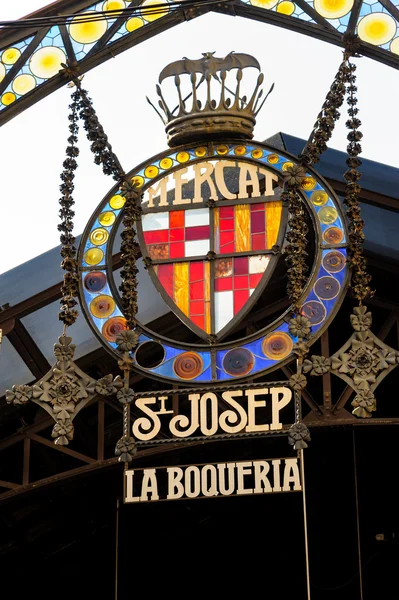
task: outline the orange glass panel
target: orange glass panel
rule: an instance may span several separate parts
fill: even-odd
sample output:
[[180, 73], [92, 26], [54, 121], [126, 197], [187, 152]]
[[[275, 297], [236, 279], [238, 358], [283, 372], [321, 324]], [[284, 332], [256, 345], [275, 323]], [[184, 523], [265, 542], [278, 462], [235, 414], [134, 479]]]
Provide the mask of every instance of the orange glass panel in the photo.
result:
[[235, 208], [235, 248], [237, 252], [249, 251], [251, 249], [250, 226], [250, 205], [237, 205]]
[[189, 285], [189, 262], [182, 262], [180, 263], [174, 263], [174, 299], [176, 304], [184, 314], [188, 316], [189, 312], [189, 295], [188, 291]]
[[274, 201], [266, 204], [266, 233], [267, 247], [270, 248], [276, 244], [280, 227], [282, 214], [282, 203], [279, 201]]

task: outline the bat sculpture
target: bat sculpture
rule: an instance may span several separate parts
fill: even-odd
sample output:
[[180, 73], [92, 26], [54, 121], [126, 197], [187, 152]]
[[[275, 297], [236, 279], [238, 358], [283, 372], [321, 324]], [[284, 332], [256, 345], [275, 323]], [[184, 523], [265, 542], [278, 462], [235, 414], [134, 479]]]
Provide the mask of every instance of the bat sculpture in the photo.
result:
[[204, 78], [207, 73], [218, 79], [216, 72], [227, 71], [235, 68], [242, 69], [249, 67], [255, 67], [260, 71], [260, 66], [257, 60], [250, 55], [242, 53], [235, 53], [232, 51], [224, 58], [219, 58], [214, 56], [215, 52], [211, 52], [203, 53], [203, 58], [194, 60], [185, 57], [181, 60], [173, 62], [166, 66], [161, 72], [159, 76], [159, 84], [168, 77], [186, 74], [201, 73]]

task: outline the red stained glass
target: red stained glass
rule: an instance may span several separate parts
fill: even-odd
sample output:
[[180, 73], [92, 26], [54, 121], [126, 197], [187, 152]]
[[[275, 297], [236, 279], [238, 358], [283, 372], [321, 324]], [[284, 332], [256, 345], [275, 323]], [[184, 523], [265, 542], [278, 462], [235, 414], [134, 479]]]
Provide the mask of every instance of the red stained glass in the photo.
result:
[[224, 207], [220, 207], [219, 212], [220, 219], [227, 219], [234, 218], [234, 206], [222, 206]]
[[190, 318], [194, 315], [204, 315], [205, 311], [205, 303], [202, 301], [191, 301], [190, 304]]
[[205, 317], [203, 316], [191, 316], [191, 319], [193, 323], [203, 330], [205, 329]]
[[228, 232], [220, 232], [220, 245], [221, 251], [223, 251], [223, 247], [227, 244], [233, 243], [233, 247], [234, 245], [234, 231], [230, 231]]
[[234, 292], [234, 314], [236, 315], [241, 309], [245, 304], [249, 298], [249, 290], [240, 290]]
[[204, 283], [205, 282], [202, 281], [198, 282], [190, 283], [189, 289], [190, 293], [190, 301], [193, 300], [200, 300], [204, 299]]
[[263, 277], [263, 273], [257, 273], [255, 274], [250, 274], [250, 288], [252, 289], [256, 288], [256, 287], [262, 278]]
[[173, 242], [180, 241], [184, 241], [184, 232], [185, 232], [184, 228], [174, 228], [176, 229], [171, 229], [169, 233], [170, 235], [170, 241]]
[[255, 204], [251, 204], [250, 207], [251, 212], [264, 211], [264, 203], [257, 203]]
[[169, 222], [170, 228], [173, 228], [184, 227], [185, 223], [184, 215], [185, 211], [171, 211], [169, 214]]
[[230, 291], [234, 288], [232, 288], [233, 282], [233, 278], [231, 277], [222, 277], [224, 278], [215, 279], [215, 290], [216, 292], [223, 291]]
[[224, 219], [220, 221], [220, 230], [223, 231], [234, 230], [234, 219]]
[[230, 254], [235, 252], [235, 249], [234, 242], [233, 242], [225, 244], [223, 247], [221, 245], [220, 250], [220, 254]]
[[204, 266], [203, 262], [190, 262], [190, 281], [192, 282], [196, 281], [203, 280], [204, 276]]
[[262, 250], [266, 249], [266, 242], [265, 244], [266, 238], [265, 233], [262, 233], [258, 234], [252, 234], [251, 236], [252, 250]]
[[159, 279], [169, 296], [173, 298], [173, 264], [161, 264], [157, 266], [158, 276]]
[[185, 255], [185, 246], [184, 242], [175, 242], [170, 244], [170, 258], [183, 258]]
[[144, 232], [144, 239], [147, 244], [154, 244], [168, 242], [168, 230], [160, 230], [156, 231], [148, 231]]
[[185, 229], [186, 241], [190, 241], [199, 240], [209, 239], [210, 235], [210, 225], [204, 225], [206, 226], [189, 227]]
[[249, 281], [248, 279], [248, 275], [240, 275], [234, 277], [234, 288], [235, 290], [239, 290], [248, 289], [248, 285]]
[[252, 234], [257, 233], [265, 232], [265, 218], [264, 211], [260, 211], [252, 213], [251, 214], [251, 230]]
[[244, 275], [248, 274], [248, 257], [241, 257], [237, 258], [238, 257], [234, 258], [234, 274], [237, 275]]

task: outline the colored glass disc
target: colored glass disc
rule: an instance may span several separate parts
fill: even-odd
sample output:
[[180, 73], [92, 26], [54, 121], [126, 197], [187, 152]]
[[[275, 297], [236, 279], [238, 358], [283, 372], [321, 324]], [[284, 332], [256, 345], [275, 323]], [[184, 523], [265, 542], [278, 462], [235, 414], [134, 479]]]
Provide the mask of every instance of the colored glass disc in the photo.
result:
[[312, 300], [307, 302], [302, 306], [301, 313], [303, 316], [307, 317], [311, 325], [317, 325], [321, 323], [325, 319], [326, 315], [326, 308], [322, 303], [317, 301]]
[[90, 235], [90, 239], [91, 243], [92, 243], [99, 246], [104, 244], [108, 239], [109, 235], [107, 231], [105, 229], [99, 228], [94, 230], [93, 230]]
[[203, 369], [203, 362], [202, 357], [198, 354], [194, 352], [189, 351], [182, 354], [176, 357], [174, 361], [173, 366], [174, 371], [179, 378], [189, 380], [199, 376]]
[[97, 248], [91, 248], [85, 252], [84, 257], [83, 257], [86, 263], [93, 266], [98, 264], [102, 261], [104, 257], [104, 253], [101, 249]]
[[273, 360], [281, 360], [287, 357], [292, 351], [293, 345], [293, 341], [291, 337], [284, 332], [274, 332], [265, 337], [262, 343], [262, 350], [265, 355], [269, 358]]
[[311, 195], [310, 199], [312, 203], [316, 206], [323, 206], [327, 203], [328, 199], [328, 194], [325, 192], [321, 190], [315, 190]]
[[337, 220], [338, 216], [338, 212], [337, 211], [334, 207], [330, 206], [325, 206], [319, 211], [318, 216], [321, 223], [328, 225], [333, 223]]
[[93, 299], [90, 304], [90, 308], [91, 312], [95, 317], [103, 319], [108, 317], [114, 312], [115, 308], [115, 302], [111, 296], [105, 295], [100, 295]]
[[116, 210], [122, 208], [124, 205], [126, 201], [125, 197], [119, 194], [114, 196], [113, 196], [110, 201], [110, 204], [111, 208], [116, 209]]
[[105, 287], [107, 280], [105, 273], [98, 271], [91, 271], [85, 276], [84, 281], [84, 285], [87, 290], [91, 292], [99, 292]]
[[249, 373], [252, 369], [254, 365], [254, 356], [248, 349], [244, 348], [233, 348], [227, 352], [223, 359], [223, 367], [226, 372], [230, 375], [235, 376], [243, 376]]
[[322, 261], [323, 267], [328, 271], [334, 273], [341, 271], [344, 267], [346, 262], [346, 258], [341, 252], [337, 251], [332, 251], [325, 255]]
[[100, 214], [98, 219], [100, 224], [108, 227], [112, 225], [115, 221], [116, 217], [114, 213], [110, 211], [107, 211]]
[[336, 227], [330, 227], [324, 231], [323, 236], [324, 241], [329, 244], [338, 244], [342, 242], [344, 237], [343, 231], [340, 228]]
[[112, 317], [104, 323], [102, 329], [102, 333], [106, 339], [110, 342], [115, 342], [118, 335], [124, 330], [128, 329], [126, 320], [122, 317]]
[[340, 288], [340, 284], [336, 279], [332, 277], [324, 276], [317, 280], [314, 287], [315, 292], [318, 297], [323, 300], [331, 300], [337, 296]]

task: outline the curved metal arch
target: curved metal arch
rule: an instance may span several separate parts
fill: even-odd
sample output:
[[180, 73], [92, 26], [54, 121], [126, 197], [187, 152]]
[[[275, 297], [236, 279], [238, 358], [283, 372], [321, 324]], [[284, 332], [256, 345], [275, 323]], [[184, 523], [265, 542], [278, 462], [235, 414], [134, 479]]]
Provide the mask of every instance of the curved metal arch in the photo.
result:
[[[0, 75], [4, 75], [0, 85], [0, 101], [4, 97], [7, 102], [11, 100], [9, 104], [0, 103], [0, 126], [13, 118], [23, 111], [61, 87], [69, 80], [64, 72], [58, 72], [47, 79], [36, 79], [35, 87], [26, 93], [18, 95], [13, 87], [16, 77], [22, 74], [30, 74], [30, 59], [38, 49], [56, 46], [53, 41], [57, 39], [66, 60], [77, 64], [80, 74], [85, 73], [120, 53], [178, 24], [212, 11], [230, 15], [243, 17], [281, 27], [319, 39], [344, 48], [344, 34], [356, 32], [363, 5], [363, 0], [355, 0], [347, 20], [346, 30], [342, 31], [343, 25], [338, 26], [340, 30], [316, 11], [311, 0], [294, 0], [299, 12], [291, 16], [277, 12], [276, 6], [267, 9], [247, 4], [245, 0], [200, 0], [194, 3], [174, 2], [170, 7], [169, 14], [164, 14], [153, 22], [143, 20], [144, 26], [131, 32], [127, 31], [125, 25], [127, 19], [133, 15], [142, 15], [139, 8], [144, 3], [140, 0], [131, 1], [123, 15], [114, 15], [102, 36], [93, 44], [81, 44], [79, 53], [76, 42], [72, 39], [68, 27], [72, 19], [58, 17], [60, 24], [50, 27], [34, 28], [35, 19], [50, 18], [61, 11], [78, 16], [88, 10], [101, 10], [102, 1], [74, 0], [67, 0], [43, 9], [33, 15], [34, 19], [26, 19], [26, 27], [18, 27], [11, 29], [3, 36], [0, 52]], [[383, 63], [399, 70], [399, 55], [385, 48], [361, 41], [359, 52], [363, 55]], [[399, 9], [389, 0], [380, 0], [380, 6], [399, 26]], [[13, 64], [4, 63], [4, 52], [10, 48], [16, 48], [20, 56]]]

